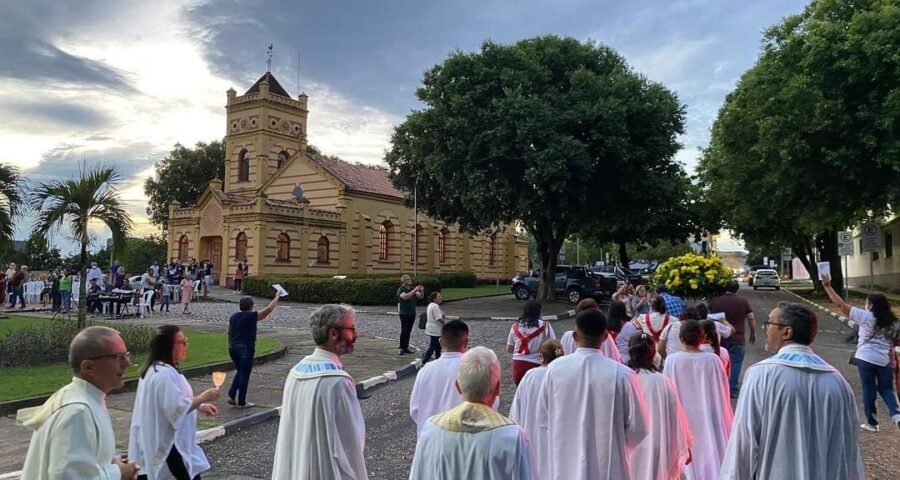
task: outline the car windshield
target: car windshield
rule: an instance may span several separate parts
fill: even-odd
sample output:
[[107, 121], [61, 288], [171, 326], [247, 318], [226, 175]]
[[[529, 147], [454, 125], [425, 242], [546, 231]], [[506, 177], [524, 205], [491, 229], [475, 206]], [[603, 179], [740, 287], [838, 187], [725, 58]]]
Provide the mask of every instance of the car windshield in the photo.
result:
[[759, 276], [775, 276], [778, 274], [774, 271], [770, 270], [761, 270], [757, 272], [758, 277]]

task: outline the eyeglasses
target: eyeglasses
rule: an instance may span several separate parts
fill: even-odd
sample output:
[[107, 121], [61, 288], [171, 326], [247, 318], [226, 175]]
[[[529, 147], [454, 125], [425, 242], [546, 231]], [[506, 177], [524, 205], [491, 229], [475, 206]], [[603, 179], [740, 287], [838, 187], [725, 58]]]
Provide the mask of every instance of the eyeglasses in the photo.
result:
[[776, 326], [785, 327], [792, 326], [790, 325], [781, 323], [765, 321], [763, 324], [764, 328], [768, 328], [770, 326]]
[[120, 361], [125, 360], [130, 362], [130, 352], [127, 351], [123, 353], [116, 353], [87, 358], [87, 360], [96, 360], [108, 358], [115, 358]]

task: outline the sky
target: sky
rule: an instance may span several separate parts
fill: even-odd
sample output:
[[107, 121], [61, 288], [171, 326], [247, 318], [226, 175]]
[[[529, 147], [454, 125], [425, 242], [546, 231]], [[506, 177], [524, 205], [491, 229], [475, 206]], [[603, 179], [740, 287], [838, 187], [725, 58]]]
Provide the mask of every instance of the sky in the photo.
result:
[[[266, 69], [266, 48], [273, 43], [272, 73], [294, 97], [301, 90], [309, 95], [308, 140], [324, 152], [354, 162], [381, 164], [393, 130], [411, 111], [423, 108], [414, 96], [424, 71], [440, 63], [455, 51], [476, 52], [485, 40], [508, 44], [534, 35], [555, 34], [608, 45], [624, 56], [633, 69], [675, 91], [687, 112], [686, 132], [680, 139], [683, 147], [676, 157], [690, 173], [696, 165], [697, 149], [706, 145], [716, 112], [741, 75], [756, 59], [764, 29], [803, 9], [807, 1], [657, 0], [477, 0], [329, 0], [154, 0], [33, 0], [8, 2], [0, 22], [0, 118], [0, 163], [16, 165], [30, 183], [77, 176], [80, 165], [111, 161], [120, 167], [125, 179], [118, 187], [134, 220], [138, 236], [157, 231], [147, 220], [143, 182], [176, 143], [187, 145], [221, 139], [225, 133], [225, 91], [232, 86], [241, 95]], [[51, 241], [65, 252], [74, 250], [72, 239], [57, 231]], [[16, 238], [25, 239], [31, 227], [30, 217], [17, 222]], [[95, 248], [105, 244], [106, 234], [97, 226]]]

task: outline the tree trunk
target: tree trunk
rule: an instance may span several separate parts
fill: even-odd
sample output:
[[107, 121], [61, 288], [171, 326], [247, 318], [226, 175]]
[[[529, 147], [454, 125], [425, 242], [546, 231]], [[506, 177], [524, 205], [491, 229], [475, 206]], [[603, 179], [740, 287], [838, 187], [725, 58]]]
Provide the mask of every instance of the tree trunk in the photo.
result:
[[821, 282], [818, 278], [818, 269], [813, 257], [810, 261], [813, 252], [809, 248], [808, 242], [798, 243], [792, 246], [793, 250], [797, 253], [798, 258], [809, 274], [814, 286], [814, 289], [820, 291], [822, 290]]
[[618, 253], [621, 266], [625, 268], [629, 268], [630, 259], [629, 259], [627, 251], [627, 247], [626, 242], [623, 240], [618, 242]]
[[837, 232], [832, 230], [828, 230], [821, 233], [817, 239], [817, 244], [820, 256], [820, 261], [830, 261], [832, 285], [836, 292], [844, 293], [844, 285], [843, 272], [841, 266], [841, 257], [838, 253], [837, 248]]
[[541, 266], [541, 275], [537, 298], [538, 301], [556, 301], [555, 282], [555, 272], [558, 261], [558, 255], [563, 242], [564, 235], [555, 235], [551, 228], [547, 227], [546, 230], [532, 232], [537, 244], [538, 254], [540, 258]]
[[78, 277], [80, 280], [78, 294], [78, 304], [77, 327], [79, 331], [85, 328], [86, 324], [86, 274], [84, 266], [87, 253], [87, 242], [82, 239], [78, 271]]

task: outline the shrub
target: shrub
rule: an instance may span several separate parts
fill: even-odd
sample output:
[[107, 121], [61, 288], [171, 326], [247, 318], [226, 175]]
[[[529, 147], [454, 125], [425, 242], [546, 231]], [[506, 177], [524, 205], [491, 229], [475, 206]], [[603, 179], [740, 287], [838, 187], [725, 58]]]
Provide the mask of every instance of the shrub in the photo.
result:
[[[76, 323], [67, 321], [39, 321], [34, 324], [6, 332], [0, 339], [0, 367], [11, 366], [33, 366], [67, 361], [69, 345], [78, 331]], [[100, 322], [88, 322], [86, 326], [97, 325], [107, 326], [118, 330], [131, 354], [139, 354], [147, 351], [155, 330], [151, 327], [123, 324], [108, 324]]]
[[673, 257], [658, 266], [653, 281], [653, 285], [663, 285], [674, 295], [697, 298], [721, 295], [732, 278], [733, 271], [724, 265], [719, 257], [714, 256], [708, 257], [692, 254], [688, 254], [677, 257]]

